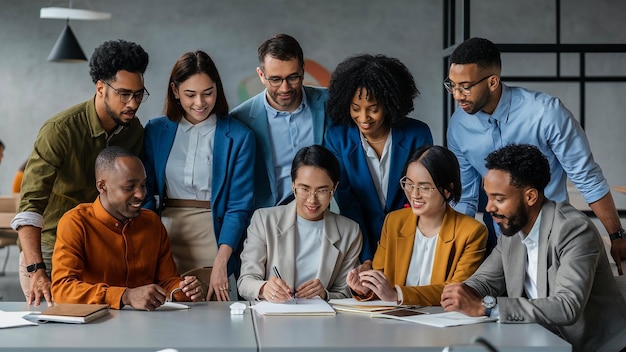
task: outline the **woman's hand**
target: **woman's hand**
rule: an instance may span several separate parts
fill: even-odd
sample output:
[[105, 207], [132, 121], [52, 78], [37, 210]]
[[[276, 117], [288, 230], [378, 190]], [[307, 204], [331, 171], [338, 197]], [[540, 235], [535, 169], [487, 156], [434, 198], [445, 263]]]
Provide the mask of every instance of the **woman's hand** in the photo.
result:
[[398, 301], [398, 297], [397, 293], [395, 289], [389, 282], [385, 276], [382, 271], [376, 270], [368, 270], [358, 274], [360, 279], [361, 285], [371, 290], [383, 301], [396, 302]]

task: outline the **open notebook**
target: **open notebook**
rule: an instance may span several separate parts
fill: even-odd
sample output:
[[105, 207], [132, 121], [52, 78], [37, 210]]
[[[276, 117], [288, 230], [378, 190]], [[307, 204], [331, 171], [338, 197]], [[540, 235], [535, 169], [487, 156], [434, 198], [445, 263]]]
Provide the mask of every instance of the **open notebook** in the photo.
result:
[[34, 314], [28, 317], [28, 318], [36, 320], [38, 322], [50, 322], [73, 323], [86, 323], [106, 315], [109, 314], [109, 304], [55, 304], [54, 306], [48, 308], [40, 314]]
[[261, 301], [250, 307], [262, 315], [275, 316], [311, 315], [312, 316], [332, 316], [336, 314], [332, 307], [325, 301], [319, 297], [317, 297], [310, 299], [298, 299], [296, 304], [292, 302], [280, 303], [273, 303], [265, 301]]

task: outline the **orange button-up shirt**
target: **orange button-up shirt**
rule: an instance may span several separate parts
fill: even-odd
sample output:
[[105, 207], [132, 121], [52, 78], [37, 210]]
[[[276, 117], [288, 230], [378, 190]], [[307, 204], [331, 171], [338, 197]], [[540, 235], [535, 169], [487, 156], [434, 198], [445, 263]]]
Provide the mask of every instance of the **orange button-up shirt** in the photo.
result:
[[[64, 214], [59, 223], [57, 231], [57, 238], [52, 259], [52, 292], [53, 300], [58, 303], [67, 303], [108, 304], [115, 309], [122, 308], [121, 297], [127, 288], [134, 288], [149, 284], [158, 284], [168, 292], [176, 289], [181, 281], [171, 254], [169, 238], [158, 216], [153, 211], [142, 209], [139, 216], [124, 223], [117, 220], [104, 209], [98, 197], [94, 203], [81, 204]], [[190, 301], [182, 292], [176, 292], [175, 299], [183, 301]]]

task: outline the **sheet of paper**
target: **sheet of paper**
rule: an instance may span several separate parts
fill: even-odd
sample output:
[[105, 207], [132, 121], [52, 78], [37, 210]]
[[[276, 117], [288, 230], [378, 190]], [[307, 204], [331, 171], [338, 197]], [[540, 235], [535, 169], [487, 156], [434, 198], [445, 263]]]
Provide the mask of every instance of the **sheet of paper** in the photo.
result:
[[394, 316], [382, 314], [378, 314], [372, 315], [372, 317], [381, 318], [387, 318], [422, 324], [438, 327], [444, 327], [466, 325], [482, 323], [495, 321], [498, 319], [484, 316], [478, 317], [471, 317], [458, 312], [445, 312], [443, 313], [418, 315], [412, 316]]
[[33, 313], [40, 313], [33, 311], [24, 311], [10, 312], [0, 311], [0, 328], [7, 328], [23, 326], [34, 325], [38, 325], [37, 323], [24, 319], [24, 317]]
[[250, 308], [255, 310], [259, 313], [265, 315], [334, 315], [336, 314], [332, 307], [324, 300], [318, 297], [311, 299], [298, 299], [296, 304], [292, 302], [280, 303], [273, 303], [265, 301], [261, 301], [250, 307]]
[[166, 302], [155, 310], [178, 310], [187, 309], [191, 308], [188, 305], [180, 303], [174, 302], [168, 302], [170, 301]]

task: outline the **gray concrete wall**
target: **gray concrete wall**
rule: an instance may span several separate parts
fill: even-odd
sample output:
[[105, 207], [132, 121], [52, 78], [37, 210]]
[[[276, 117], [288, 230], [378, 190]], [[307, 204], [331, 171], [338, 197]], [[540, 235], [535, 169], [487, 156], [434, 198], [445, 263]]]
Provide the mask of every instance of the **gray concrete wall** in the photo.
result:
[[[74, 0], [74, 7], [112, 12], [112, 19], [107, 21], [70, 21], [71, 26], [88, 57], [102, 41], [121, 38], [140, 43], [150, 55], [151, 62], [145, 76], [146, 86], [152, 95], [141, 107], [138, 114], [143, 122], [160, 114], [172, 63], [185, 51], [203, 49], [212, 56], [220, 71], [231, 108], [242, 100], [237, 90], [243, 86], [255, 90], [256, 49], [260, 42], [276, 32], [287, 32], [301, 41], [307, 58], [314, 60], [330, 71], [345, 57], [355, 53], [381, 53], [401, 59], [413, 72], [422, 95], [416, 101], [416, 109], [412, 116], [429, 123], [437, 144], [443, 143], [441, 82], [446, 73], [441, 71], [443, 3], [439, 0], [230, 0], [226, 1], [204, 0], [132, 0]], [[43, 0], [0, 0], [0, 138], [7, 146], [4, 160], [0, 166], [0, 193], [7, 194], [15, 171], [30, 153], [34, 139], [41, 124], [56, 112], [90, 97], [95, 89], [89, 78], [87, 64], [62, 64], [46, 62], [47, 55], [64, 25], [64, 20], [39, 19], [39, 8], [49, 6], [67, 6], [67, 2]], [[554, 4], [547, 0], [472, 0], [472, 34], [503, 42], [554, 42]], [[611, 184], [626, 184], [623, 166], [626, 162], [622, 137], [626, 124], [619, 102], [622, 85], [589, 85], [590, 99], [587, 105], [588, 133], [595, 155]], [[621, 15], [626, 9], [625, 2], [613, 0], [567, 0], [563, 2], [563, 43], [624, 43], [626, 38]], [[560, 97], [577, 113], [577, 89], [570, 86], [535, 86]], [[548, 70], [545, 59], [529, 65], [523, 60], [505, 57], [504, 71], [528, 68]], [[606, 72], [623, 71], [623, 60], [602, 59], [593, 67]], [[621, 208], [626, 208], [626, 196], [614, 195]]]

